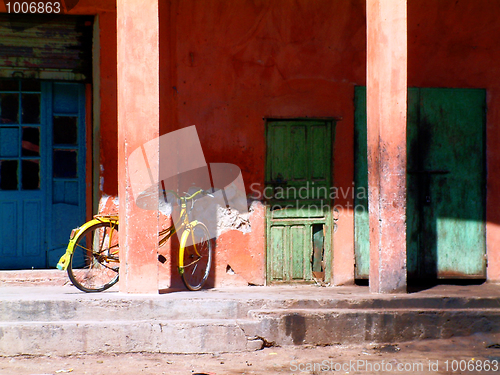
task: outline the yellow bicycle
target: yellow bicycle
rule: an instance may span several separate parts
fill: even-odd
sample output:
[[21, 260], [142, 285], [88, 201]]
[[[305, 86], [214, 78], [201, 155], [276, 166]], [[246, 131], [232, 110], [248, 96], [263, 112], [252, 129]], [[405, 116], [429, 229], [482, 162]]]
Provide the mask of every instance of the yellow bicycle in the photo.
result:
[[[119, 276], [119, 245], [118, 236], [119, 220], [117, 215], [96, 215], [93, 219], [71, 232], [69, 244], [65, 253], [58, 262], [57, 268], [61, 270], [67, 270], [68, 275], [74, 286], [85, 292], [98, 292], [106, 290], [118, 282]], [[181, 233], [178, 264], [178, 270], [187, 289], [194, 291], [201, 289], [209, 276], [212, 260], [213, 251], [210, 233], [205, 224], [196, 220], [190, 221], [188, 215], [188, 207], [187, 202], [191, 201], [191, 210], [194, 204], [194, 198], [199, 195], [213, 195], [203, 190], [199, 190], [193, 194], [180, 197], [174, 192], [169, 190], [180, 202], [181, 209], [177, 222], [171, 226], [159, 232], [159, 248], [176, 233]], [[159, 261], [165, 261], [164, 255], [159, 255]], [[164, 195], [166, 200], [166, 191]]]

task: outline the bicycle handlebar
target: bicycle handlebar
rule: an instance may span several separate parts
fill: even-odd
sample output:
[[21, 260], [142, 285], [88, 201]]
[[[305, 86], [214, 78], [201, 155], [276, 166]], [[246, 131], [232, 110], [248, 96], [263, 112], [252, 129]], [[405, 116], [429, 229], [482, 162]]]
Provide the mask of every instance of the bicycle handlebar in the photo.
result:
[[213, 198], [214, 196], [207, 190], [200, 189], [194, 193], [193, 194], [188, 196], [186, 192], [185, 194], [187, 195], [183, 197], [181, 197], [175, 191], [171, 190], [164, 190], [164, 194], [166, 192], [172, 193], [177, 199], [181, 199], [184, 198], [186, 201], [194, 199], [195, 196], [199, 194], [201, 194], [209, 196]]

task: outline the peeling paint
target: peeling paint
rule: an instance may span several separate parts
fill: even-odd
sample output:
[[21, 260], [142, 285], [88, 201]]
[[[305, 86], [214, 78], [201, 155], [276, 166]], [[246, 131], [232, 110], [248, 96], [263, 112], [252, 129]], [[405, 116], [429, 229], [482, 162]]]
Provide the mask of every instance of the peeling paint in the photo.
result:
[[107, 204], [107, 202], [111, 197], [111, 196], [104, 194], [100, 197], [98, 211], [99, 213], [103, 212], [103, 211]]
[[230, 275], [234, 275], [235, 273], [234, 271], [229, 264], [226, 267], [226, 273]]
[[98, 212], [100, 214], [118, 214], [119, 200], [117, 196], [110, 196], [112, 195], [103, 194], [100, 199], [99, 201]]
[[[104, 168], [103, 164], [100, 164], [100, 172], [99, 185], [99, 189], [102, 193], [104, 190]], [[100, 209], [99, 210], [100, 212]]]
[[240, 214], [238, 211], [231, 208], [227, 208], [218, 206], [217, 209], [217, 232], [218, 236], [230, 230], [237, 230], [242, 232], [246, 234], [251, 232], [251, 225], [249, 219], [250, 213]]

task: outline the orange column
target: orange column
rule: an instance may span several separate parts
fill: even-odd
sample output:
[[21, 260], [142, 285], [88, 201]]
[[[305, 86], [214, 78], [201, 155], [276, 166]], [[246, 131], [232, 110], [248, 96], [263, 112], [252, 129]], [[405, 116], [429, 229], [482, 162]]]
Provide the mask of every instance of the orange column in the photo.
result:
[[[158, 235], [158, 215], [156, 211], [149, 211], [138, 208], [135, 203], [129, 179], [131, 173], [127, 161], [131, 153], [146, 142], [156, 139], [158, 142], [159, 132], [159, 15], [158, 0], [117, 0], [117, 59], [118, 123], [118, 184], [120, 225], [119, 224], [120, 246], [120, 291], [130, 293], [158, 293], [158, 264], [157, 257]], [[158, 171], [159, 157], [148, 158], [150, 171]]]
[[367, 24], [367, 112], [368, 156], [369, 213], [370, 233], [370, 266], [369, 283], [371, 293], [385, 293], [406, 292], [406, 125], [407, 103], [407, 0], [366, 0]]

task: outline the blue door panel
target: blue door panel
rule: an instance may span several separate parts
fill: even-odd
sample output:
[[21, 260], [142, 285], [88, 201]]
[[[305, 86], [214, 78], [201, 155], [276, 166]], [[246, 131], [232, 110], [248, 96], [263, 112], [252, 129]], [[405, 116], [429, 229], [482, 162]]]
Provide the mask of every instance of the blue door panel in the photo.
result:
[[78, 181], [54, 181], [53, 188], [53, 204], [57, 204], [61, 203], [70, 204], [79, 207], [79, 195], [80, 189]]
[[65, 251], [71, 230], [80, 225], [85, 221], [85, 96], [85, 88], [83, 84], [65, 83], [53, 83], [51, 93], [48, 97], [48, 106], [52, 108], [48, 121], [53, 125], [53, 131], [48, 141], [50, 150], [49, 166], [52, 190], [48, 212], [48, 216], [50, 224], [47, 228], [47, 238], [48, 242], [47, 259], [49, 268], [55, 267], [60, 257]]
[[80, 93], [79, 87], [81, 87], [81, 84], [68, 83], [56, 83], [53, 87], [53, 112], [63, 114], [78, 114], [79, 110], [79, 97]]
[[42, 201], [38, 200], [28, 201], [24, 200], [22, 201], [4, 201], [0, 202], [0, 219], [3, 223], [0, 228], [0, 236], [4, 240], [0, 242], [0, 263], [1, 269], [16, 269], [20, 267], [20, 262], [22, 259], [22, 268], [45, 268], [46, 260], [45, 250], [43, 246], [42, 231], [43, 220], [42, 219]]
[[57, 263], [61, 255], [65, 252], [71, 230], [81, 225], [83, 222], [81, 215], [79, 215], [79, 209], [78, 205], [59, 203], [52, 205], [52, 227], [53, 229], [51, 234], [48, 258], [49, 266], [54, 267]]
[[4, 239], [0, 243], [0, 264], [4, 263], [7, 258], [17, 257], [17, 241], [19, 237], [18, 235], [17, 214], [17, 201], [5, 201], [0, 203], [0, 219], [1, 223], [0, 228], [0, 238]]
[[18, 146], [19, 138], [19, 128], [9, 127], [0, 128], [0, 157], [18, 157], [19, 151], [19, 144]]
[[[23, 257], [31, 257], [40, 258], [40, 263], [37, 267], [43, 267], [44, 265], [45, 255], [43, 249], [43, 239], [41, 235], [42, 231], [41, 227], [43, 222], [42, 217], [42, 200], [35, 200], [31, 201], [23, 201], [23, 222], [22, 227], [25, 229], [23, 237], [21, 241], [23, 245]], [[33, 264], [32, 267], [35, 267]]]
[[64, 252], [71, 230], [85, 221], [85, 85], [76, 83], [40, 81], [39, 89], [32, 91], [23, 90], [22, 81], [13, 81], [10, 91], [0, 91], [0, 239], [0, 269], [53, 268]]

